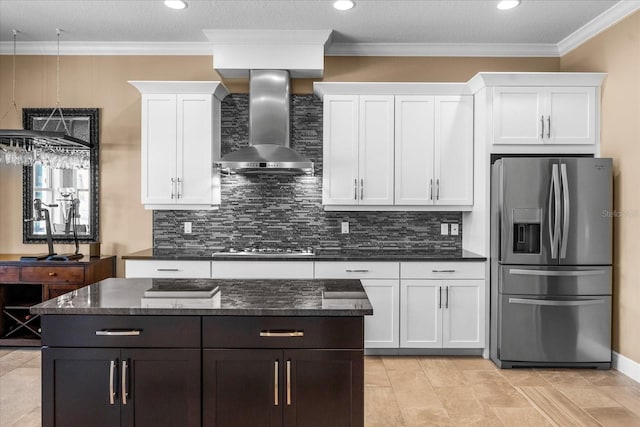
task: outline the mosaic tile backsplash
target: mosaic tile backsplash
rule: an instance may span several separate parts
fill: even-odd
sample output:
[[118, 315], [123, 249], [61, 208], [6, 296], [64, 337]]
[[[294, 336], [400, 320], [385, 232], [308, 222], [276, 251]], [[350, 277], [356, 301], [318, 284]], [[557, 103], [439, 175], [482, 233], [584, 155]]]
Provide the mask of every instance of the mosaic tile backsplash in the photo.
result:
[[[293, 95], [291, 101], [291, 147], [311, 159], [315, 165], [315, 176], [243, 175], [223, 176], [221, 182], [222, 207], [216, 211], [153, 211], [153, 240], [155, 248], [275, 247], [284, 249], [315, 248], [345, 248], [460, 249], [462, 245], [462, 215], [458, 212], [325, 212], [322, 207], [322, 101], [313, 95]], [[248, 143], [248, 95], [233, 94], [226, 97], [222, 104], [221, 131], [223, 155]], [[461, 233], [457, 236], [440, 236], [440, 223], [459, 223]], [[185, 220], [192, 222], [192, 234], [182, 234], [182, 224]], [[341, 234], [341, 221], [350, 222], [350, 234]]]

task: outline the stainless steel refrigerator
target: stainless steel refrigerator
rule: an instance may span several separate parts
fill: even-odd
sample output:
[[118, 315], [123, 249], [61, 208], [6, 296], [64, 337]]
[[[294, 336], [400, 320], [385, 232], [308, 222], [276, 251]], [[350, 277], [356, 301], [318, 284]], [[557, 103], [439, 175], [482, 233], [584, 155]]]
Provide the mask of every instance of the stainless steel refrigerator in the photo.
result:
[[491, 304], [490, 357], [501, 368], [521, 366], [565, 366], [610, 368], [611, 358], [612, 227], [612, 160], [607, 158], [519, 158], [501, 158], [492, 165], [491, 182]]

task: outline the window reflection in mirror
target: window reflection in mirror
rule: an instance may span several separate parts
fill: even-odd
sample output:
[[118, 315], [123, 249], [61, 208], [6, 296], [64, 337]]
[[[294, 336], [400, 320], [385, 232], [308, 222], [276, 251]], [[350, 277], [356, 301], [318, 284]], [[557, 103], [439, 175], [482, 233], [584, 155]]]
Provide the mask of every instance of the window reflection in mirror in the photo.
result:
[[[72, 147], [51, 149], [38, 156], [35, 165], [24, 168], [23, 178], [23, 210], [25, 220], [33, 217], [33, 199], [40, 199], [44, 204], [56, 206], [47, 207], [51, 221], [51, 231], [55, 242], [69, 242], [73, 240], [74, 227], [79, 241], [98, 241], [98, 196], [97, 192], [98, 164], [98, 109], [61, 109], [66, 130], [57, 109], [53, 116], [49, 118], [53, 109], [23, 109], [23, 125], [25, 129], [68, 132], [71, 136], [90, 143], [92, 149], [79, 151]], [[40, 243], [46, 240], [46, 225], [44, 221], [24, 222], [24, 234], [23, 239], [25, 243]]]

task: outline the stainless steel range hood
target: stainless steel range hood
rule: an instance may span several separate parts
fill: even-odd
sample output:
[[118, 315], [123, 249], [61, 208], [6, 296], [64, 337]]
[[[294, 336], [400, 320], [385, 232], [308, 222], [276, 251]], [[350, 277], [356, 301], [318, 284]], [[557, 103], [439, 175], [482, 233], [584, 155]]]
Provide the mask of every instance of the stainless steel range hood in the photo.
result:
[[250, 70], [249, 117], [249, 146], [223, 156], [217, 165], [224, 170], [240, 173], [302, 174], [313, 170], [313, 163], [308, 159], [290, 148], [290, 83], [289, 72], [285, 70]]

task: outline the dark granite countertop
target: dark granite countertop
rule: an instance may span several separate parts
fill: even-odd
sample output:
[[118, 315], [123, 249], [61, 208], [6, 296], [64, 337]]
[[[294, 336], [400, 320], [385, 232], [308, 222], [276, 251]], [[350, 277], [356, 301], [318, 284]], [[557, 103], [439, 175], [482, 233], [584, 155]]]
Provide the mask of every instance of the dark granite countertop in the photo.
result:
[[291, 256], [281, 255], [274, 257], [264, 257], [253, 255], [226, 254], [223, 248], [197, 249], [190, 249], [178, 248], [174, 249], [164, 248], [147, 249], [130, 254], [122, 256], [123, 259], [136, 260], [230, 260], [245, 261], [249, 260], [264, 261], [268, 260], [273, 261], [486, 261], [486, 257], [466, 250], [437, 249], [385, 248], [368, 248], [326, 248], [316, 249], [314, 255], [295, 255]]
[[[201, 279], [106, 279], [91, 285], [68, 293], [31, 307], [31, 313], [45, 315], [62, 315], [73, 314], [96, 315], [217, 315], [240, 316], [361, 316], [373, 314], [373, 309], [359, 280], [223, 280]], [[145, 290], [154, 289], [173, 290], [203, 290], [219, 288], [218, 292], [211, 298], [153, 298], [154, 302], [163, 299], [166, 307], [160, 308], [143, 307]]]

